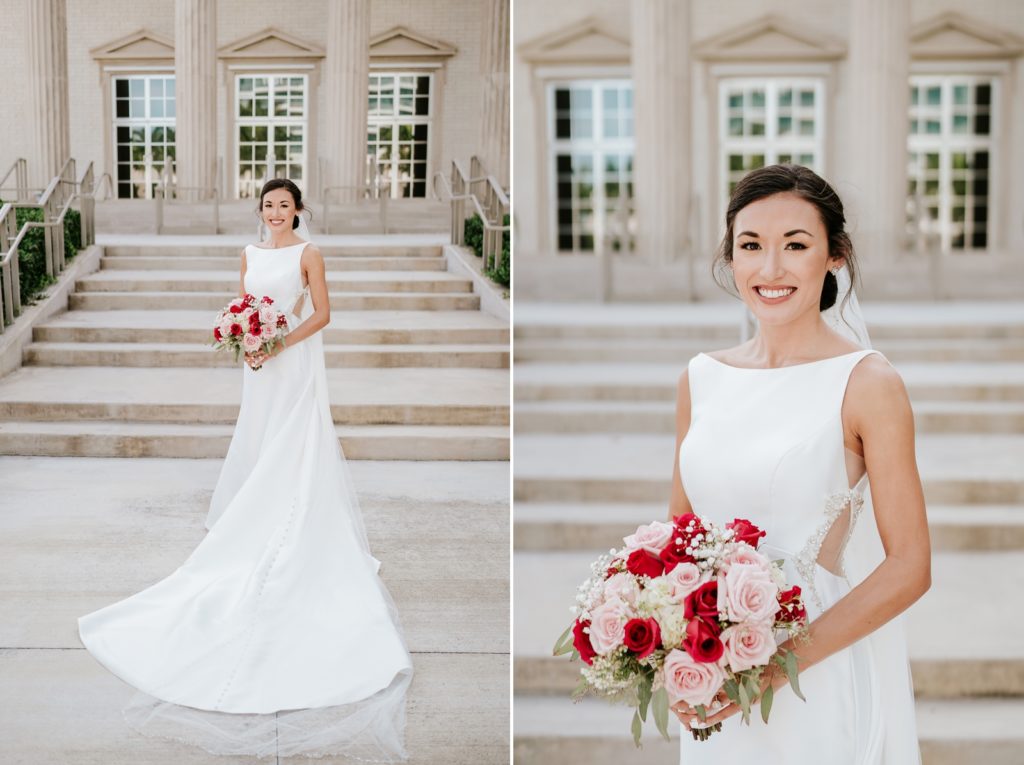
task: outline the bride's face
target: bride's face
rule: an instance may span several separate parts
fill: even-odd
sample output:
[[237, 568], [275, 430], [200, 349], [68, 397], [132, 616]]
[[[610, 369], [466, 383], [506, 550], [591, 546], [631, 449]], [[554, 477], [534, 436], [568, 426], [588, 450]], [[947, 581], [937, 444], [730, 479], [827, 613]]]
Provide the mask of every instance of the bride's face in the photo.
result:
[[784, 324], [809, 311], [818, 313], [824, 278], [829, 269], [842, 264], [842, 259], [830, 260], [828, 256], [827, 232], [814, 205], [791, 193], [778, 193], [749, 204], [738, 212], [734, 220], [733, 252], [732, 269], [739, 294], [761, 323]]
[[291, 193], [286, 188], [277, 188], [268, 192], [263, 196], [261, 212], [262, 218], [269, 230], [274, 233], [286, 232], [291, 230], [296, 213], [294, 200]]

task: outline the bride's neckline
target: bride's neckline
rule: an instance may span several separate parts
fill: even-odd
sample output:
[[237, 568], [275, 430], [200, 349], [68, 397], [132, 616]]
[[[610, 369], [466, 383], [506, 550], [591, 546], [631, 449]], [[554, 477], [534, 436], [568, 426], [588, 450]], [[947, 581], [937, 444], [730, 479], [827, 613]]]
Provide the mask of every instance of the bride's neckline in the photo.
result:
[[282, 247], [263, 247], [254, 243], [250, 245], [258, 249], [265, 250], [277, 250], [286, 249], [298, 246], [301, 244], [309, 244], [305, 240], [300, 242], [292, 245], [286, 245]]
[[721, 361], [703, 352], [697, 354], [705, 357], [718, 364], [727, 368], [745, 371], [753, 371], [757, 372], [772, 371], [791, 369], [797, 367], [805, 367], [842, 358], [863, 352], [871, 349], [861, 349], [859, 350], [850, 352], [814, 361], [777, 367], [753, 368], [755, 367], [738, 367]]

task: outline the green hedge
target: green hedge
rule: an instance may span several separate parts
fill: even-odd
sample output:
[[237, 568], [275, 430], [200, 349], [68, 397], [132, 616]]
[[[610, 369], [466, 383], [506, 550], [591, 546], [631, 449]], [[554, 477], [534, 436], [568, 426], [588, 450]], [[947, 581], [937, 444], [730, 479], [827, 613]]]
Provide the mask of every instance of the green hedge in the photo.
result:
[[[21, 301], [23, 305], [28, 304], [50, 285], [56, 282], [56, 277], [47, 275], [45, 253], [45, 228], [33, 227], [28, 229], [19, 246], [19, 269]], [[69, 209], [64, 218], [64, 236], [65, 260], [71, 261], [78, 253], [78, 245], [81, 240], [81, 225], [80, 214], [77, 210]], [[42, 221], [42, 210], [31, 208], [16, 208], [16, 224], [19, 232], [26, 221]], [[4, 200], [0, 200], [1, 207]]]
[[[510, 285], [511, 270], [510, 241], [509, 231], [504, 231], [502, 239], [502, 249], [501, 258], [497, 266], [485, 269], [485, 274], [498, 283], [506, 287]], [[464, 230], [464, 244], [473, 250], [478, 257], [482, 257], [483, 251], [484, 228], [482, 218], [475, 212], [472, 217], [465, 221]], [[503, 225], [509, 225], [510, 218], [507, 213], [503, 220]]]

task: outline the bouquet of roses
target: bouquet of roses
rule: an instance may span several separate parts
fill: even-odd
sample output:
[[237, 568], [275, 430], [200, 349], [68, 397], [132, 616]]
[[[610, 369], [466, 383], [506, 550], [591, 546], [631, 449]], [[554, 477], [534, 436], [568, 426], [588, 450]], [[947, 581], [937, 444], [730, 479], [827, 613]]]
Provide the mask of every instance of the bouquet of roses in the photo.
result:
[[[584, 664], [573, 699], [578, 701], [589, 692], [635, 707], [632, 725], [633, 741], [639, 746], [642, 723], [651, 709], [658, 729], [667, 740], [669, 706], [682, 700], [694, 707], [701, 722], [706, 719], [708, 707], [723, 688], [730, 700], [740, 706], [744, 721], [749, 725], [751, 705], [759, 699], [762, 718], [767, 722], [772, 702], [772, 684], [760, 693], [761, 674], [774, 662], [780, 666], [800, 699], [795, 653], [777, 648], [776, 632], [806, 639], [807, 617], [798, 585], [787, 588], [780, 561], [773, 561], [757, 550], [759, 539], [766, 534], [747, 520], [735, 519], [722, 528], [689, 512], [674, 518], [672, 523], [654, 521], [624, 538], [625, 547], [600, 557], [592, 566], [592, 575], [579, 588], [572, 611], [577, 617], [556, 643], [553, 654], [578, 656]], [[720, 723], [691, 731], [695, 739], [704, 740], [722, 727]]]
[[[277, 310], [269, 296], [264, 296], [257, 302], [254, 295], [247, 293], [242, 297], [234, 299], [219, 313], [213, 331], [214, 341], [210, 344], [217, 350], [233, 350], [236, 363], [241, 352], [249, 354], [262, 350], [269, 352], [279, 343], [283, 341], [287, 324], [286, 316]], [[261, 369], [261, 365], [256, 365], [253, 370]]]

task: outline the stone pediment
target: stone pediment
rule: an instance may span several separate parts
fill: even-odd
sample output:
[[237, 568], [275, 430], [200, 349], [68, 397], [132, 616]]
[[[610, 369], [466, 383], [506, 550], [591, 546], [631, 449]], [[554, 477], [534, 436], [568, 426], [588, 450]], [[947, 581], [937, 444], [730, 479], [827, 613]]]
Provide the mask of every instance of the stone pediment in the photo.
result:
[[94, 48], [90, 50], [90, 54], [95, 60], [104, 62], [125, 61], [139, 62], [144, 61], [167, 61], [173, 62], [175, 52], [173, 40], [145, 29], [141, 29], [135, 32]]
[[796, 22], [773, 15], [768, 15], [758, 19], [730, 29], [699, 42], [693, 46], [694, 57], [712, 61], [782, 61], [835, 60], [845, 56], [846, 48], [842, 41]]
[[427, 60], [451, 57], [457, 53], [457, 48], [445, 42], [417, 34], [404, 27], [399, 26], [374, 36], [369, 40], [369, 54], [371, 59], [405, 60]]
[[322, 59], [326, 54], [322, 47], [273, 28], [267, 28], [221, 47], [218, 51], [218, 57], [225, 59], [264, 60], [271, 59]]
[[1016, 57], [1024, 51], [1024, 40], [997, 28], [985, 25], [954, 12], [946, 12], [914, 26], [910, 33], [911, 55], [914, 59], [983, 59]]
[[547, 34], [519, 46], [517, 52], [522, 59], [532, 64], [629, 64], [631, 57], [630, 39], [613, 30], [596, 17], [588, 17], [571, 25]]

